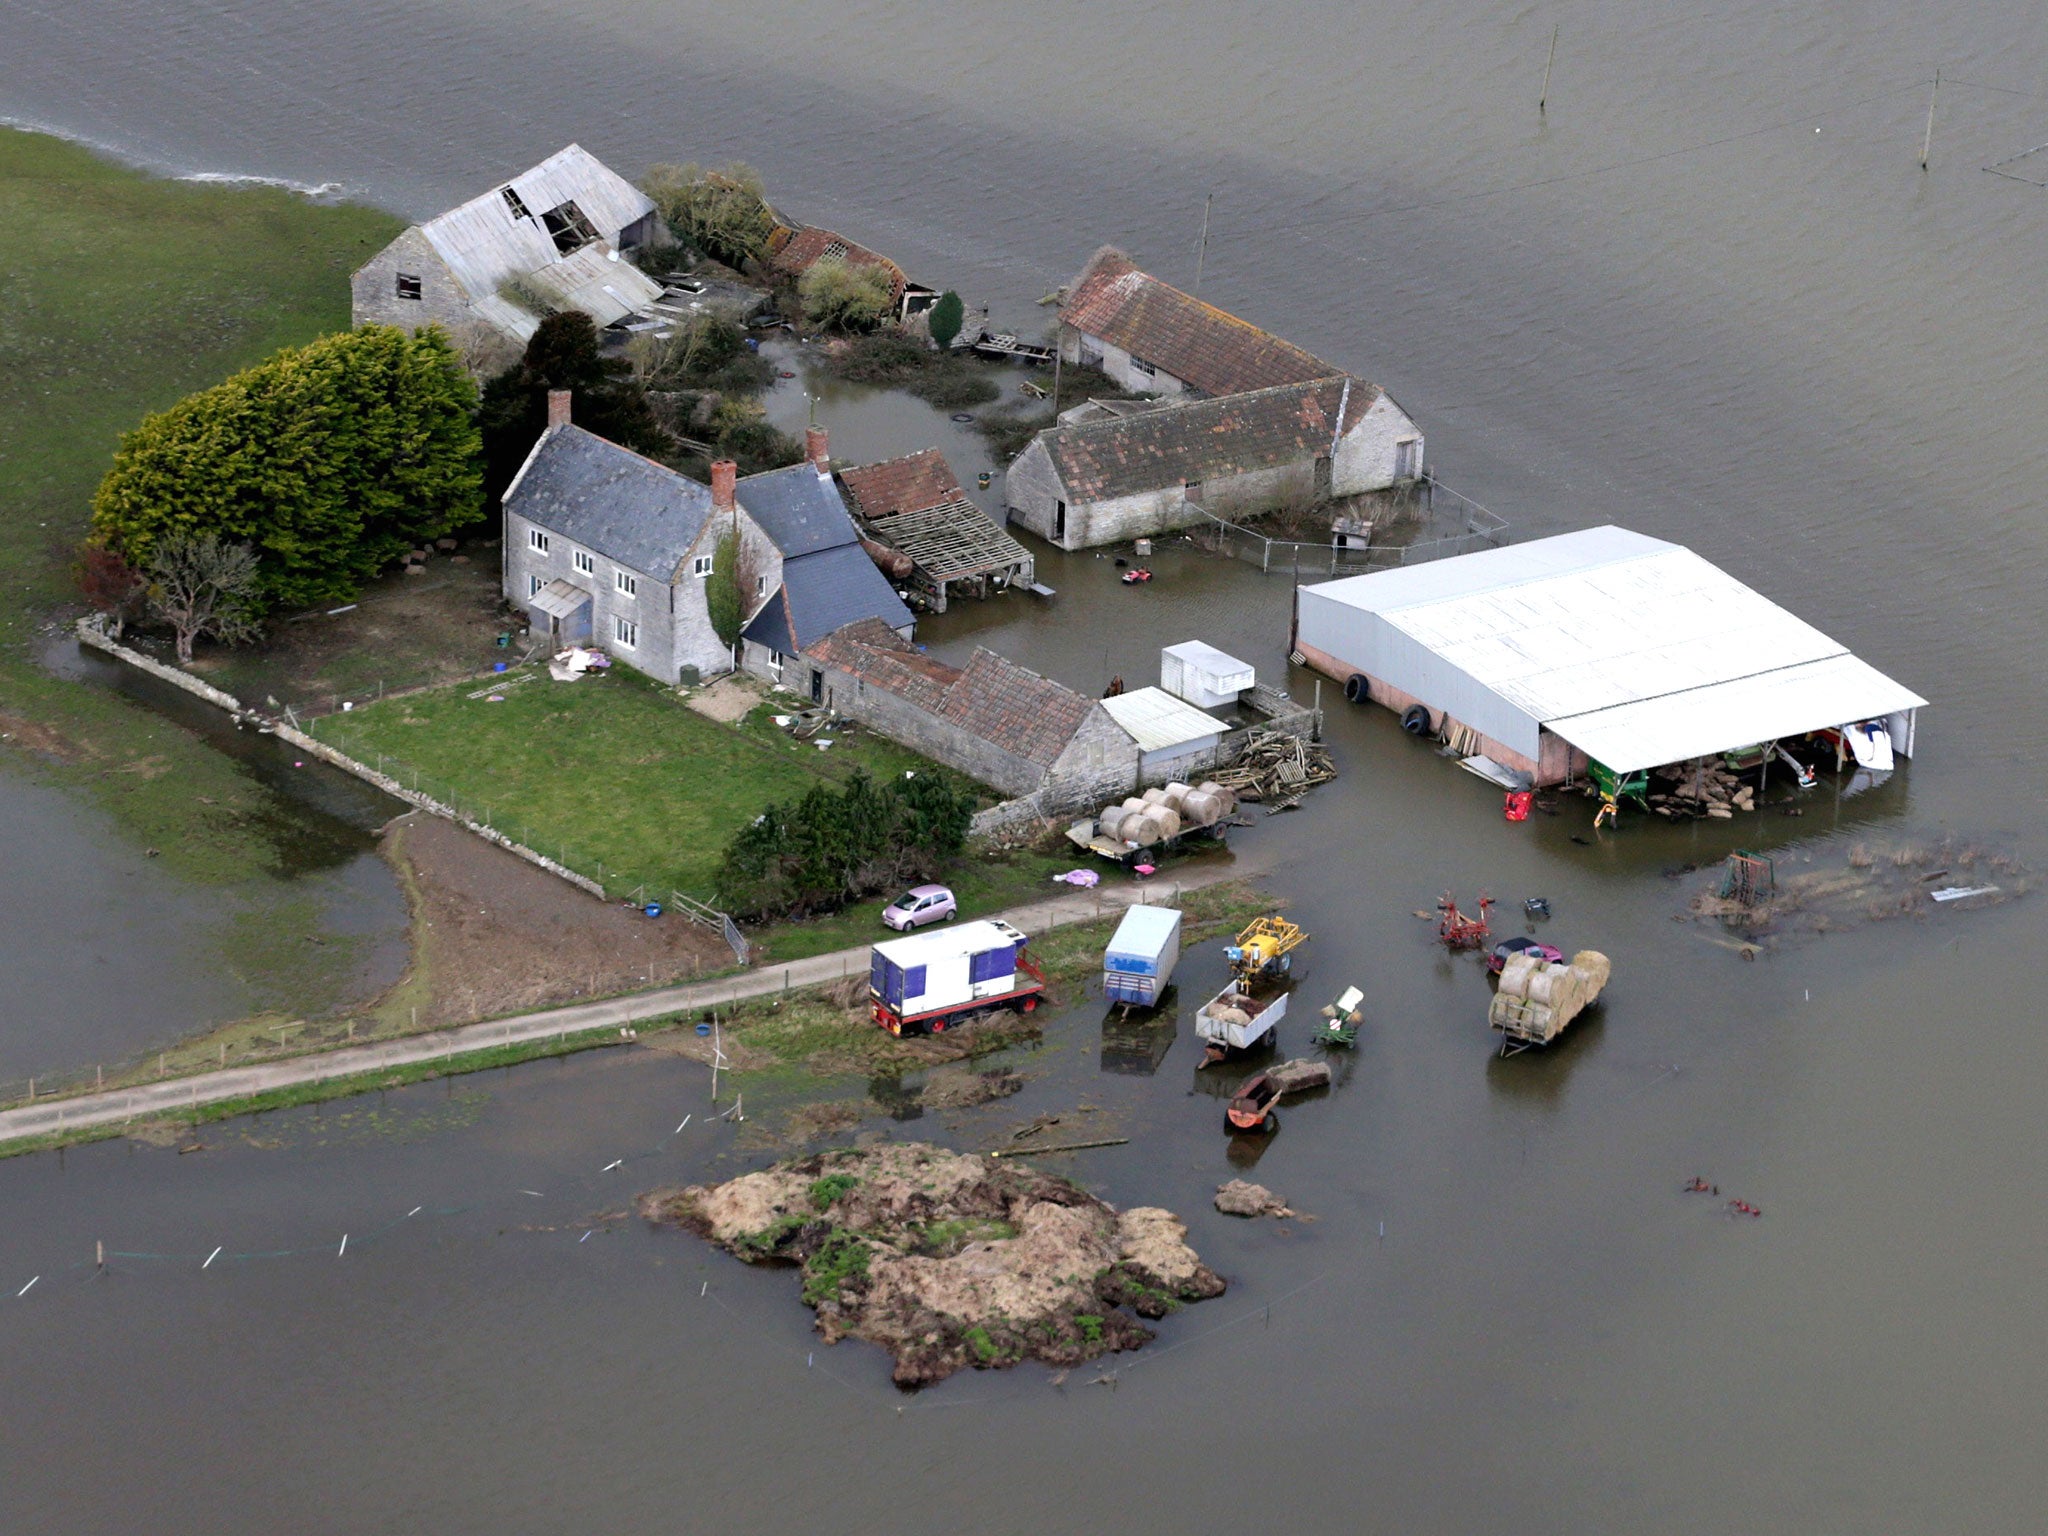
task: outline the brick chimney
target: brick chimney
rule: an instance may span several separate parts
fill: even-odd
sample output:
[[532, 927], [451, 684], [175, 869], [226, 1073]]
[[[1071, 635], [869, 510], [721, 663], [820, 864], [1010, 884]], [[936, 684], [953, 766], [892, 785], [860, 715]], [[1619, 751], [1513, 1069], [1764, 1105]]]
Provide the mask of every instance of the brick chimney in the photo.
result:
[[566, 390], [549, 390], [547, 396], [547, 426], [551, 428], [568, 425], [571, 420], [572, 391]]
[[713, 506], [715, 511], [729, 514], [734, 510], [737, 469], [736, 462], [729, 460], [717, 460], [710, 465]]
[[807, 428], [805, 443], [806, 457], [815, 467], [821, 476], [829, 474], [828, 430], [824, 427], [812, 425]]

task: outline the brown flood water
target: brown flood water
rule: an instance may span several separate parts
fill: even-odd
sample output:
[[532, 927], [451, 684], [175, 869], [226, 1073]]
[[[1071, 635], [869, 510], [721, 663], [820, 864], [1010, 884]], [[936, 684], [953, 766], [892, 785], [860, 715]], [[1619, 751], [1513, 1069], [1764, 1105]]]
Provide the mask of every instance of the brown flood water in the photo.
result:
[[[1019, 326], [1100, 239], [1117, 239], [1167, 275], [1190, 280], [1203, 193], [1218, 193], [1203, 292], [1383, 382], [1424, 425], [1440, 472], [1529, 534], [1613, 520], [1695, 546], [1929, 696], [1918, 761], [1875, 790], [1810, 795], [1803, 817], [1589, 835], [1583, 808], [1509, 827], [1494, 793], [1403, 737], [1390, 716], [1331, 711], [1341, 781], [1241, 839], [1312, 931], [1304, 1005], [1355, 981], [1370, 994], [1362, 1049], [1332, 1095], [1289, 1110], [1253, 1174], [1319, 1220], [1281, 1230], [1216, 1217], [1207, 1194], [1241, 1167], [1184, 1034], [1149, 1075], [1105, 1068], [1099, 999], [1053, 1013], [1023, 1094], [984, 1110], [883, 1125], [974, 1146], [1012, 1123], [1093, 1103], [1134, 1141], [1066, 1160], [1109, 1199], [1176, 1208], [1232, 1291], [1179, 1316], [1106, 1387], [1029, 1368], [899, 1398], [875, 1352], [816, 1349], [789, 1276], [748, 1272], [673, 1234], [575, 1226], [653, 1183], [724, 1174], [766, 1155], [706, 1126], [702, 1071], [675, 1058], [619, 1051], [210, 1130], [203, 1155], [114, 1144], [0, 1165], [0, 1342], [12, 1404], [0, 1421], [0, 1522], [12, 1531], [117, 1531], [145, 1518], [239, 1531], [807, 1528], [1030, 1531], [1299, 1529], [1749, 1532], [2034, 1530], [2048, 1507], [2044, 1237], [2031, 1189], [2043, 1160], [2037, 901], [1836, 933], [1746, 963], [1681, 915], [1698, 879], [1667, 873], [1759, 845], [1792, 869], [1845, 863], [1850, 847], [1964, 834], [2041, 861], [2044, 520], [2036, 263], [2048, 202], [1978, 167], [2048, 139], [2041, 17], [2021, 6], [1789, 13], [1769, 8], [1186, 7], [654, 6], [635, 0], [533, 0], [516, 8], [291, 0], [255, 13], [90, 0], [59, 10], [4, 1], [19, 60], [0, 74], [0, 108], [168, 168], [324, 181], [417, 214], [576, 138], [620, 165], [744, 155], [799, 214], [838, 223]], [[1078, 685], [1151, 677], [1158, 645], [1198, 635], [1283, 673], [1288, 581], [1168, 550], [1149, 589], [1118, 588], [1108, 560], [1047, 556], [1056, 601], [958, 609], [923, 634], [949, 657], [980, 640]], [[1476, 970], [1442, 958], [1413, 914], [1443, 889], [1552, 899], [1551, 940], [1603, 947], [1617, 967], [1607, 1007], [1547, 1056], [1493, 1059]], [[824, 404], [838, 453], [911, 449], [856, 401]], [[1696, 1173], [1765, 1210], [1751, 1222], [1678, 1190]], [[1917, 164], [1934, 66], [1944, 73], [1932, 171]], [[1562, 29], [1547, 124], [1533, 110], [1552, 24]], [[1187, 1000], [1221, 974], [1213, 946], [1183, 963]], [[90, 1279], [93, 1241], [126, 1256]]]

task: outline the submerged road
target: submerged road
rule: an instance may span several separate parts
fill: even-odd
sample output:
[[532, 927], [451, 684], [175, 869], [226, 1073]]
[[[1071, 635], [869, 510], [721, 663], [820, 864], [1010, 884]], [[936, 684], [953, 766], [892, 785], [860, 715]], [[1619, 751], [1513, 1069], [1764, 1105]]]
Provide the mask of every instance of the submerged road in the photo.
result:
[[[661, 1016], [775, 993], [829, 984], [868, 966], [867, 944], [714, 979], [304, 1056], [48, 1101], [0, 1112], [0, 1143], [161, 1115], [296, 1086], [438, 1060], [491, 1048], [627, 1026]], [[1181, 892], [1266, 873], [1255, 865], [1238, 861], [1191, 872], [1186, 878], [1099, 886], [994, 914], [1028, 933], [1089, 921], [1152, 897], [1173, 905]]]

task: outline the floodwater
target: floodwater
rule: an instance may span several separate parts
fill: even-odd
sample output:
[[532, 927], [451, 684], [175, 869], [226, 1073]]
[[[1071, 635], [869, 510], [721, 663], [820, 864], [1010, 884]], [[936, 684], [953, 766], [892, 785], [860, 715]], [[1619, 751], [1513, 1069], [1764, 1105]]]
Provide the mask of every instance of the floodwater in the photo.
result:
[[[727, 1170], [754, 1156], [697, 1123], [648, 1159], [598, 1172], [706, 1107], [702, 1076], [671, 1059], [623, 1051], [233, 1128], [200, 1156], [116, 1144], [0, 1165], [0, 1322], [15, 1404], [0, 1422], [0, 1517], [11, 1530], [113, 1530], [148, 1512], [221, 1530], [645, 1530], [751, 1523], [901, 1530], [1217, 1529], [1246, 1517], [1308, 1530], [2027, 1531], [2048, 1511], [2044, 1240], [2031, 1189], [2043, 1161], [2037, 902], [1865, 927], [1746, 962], [1678, 915], [1697, 878], [1666, 874], [1759, 844], [1789, 870], [1948, 830], [2042, 859], [2045, 520], [2039, 190], [1979, 168], [2048, 140], [2043, 20], [2035, 9], [1358, 6], [764, 4], [730, 8], [605, 0], [193, 9], [146, 0], [4, 5], [12, 40], [0, 108], [167, 169], [327, 183], [419, 215], [576, 138], [628, 171], [654, 159], [753, 160], [796, 214], [839, 224], [1014, 326], [1103, 239], [1190, 281], [1204, 193], [1217, 194], [1202, 292], [1382, 382], [1424, 425], [1439, 472], [1529, 534], [1612, 520], [1695, 546], [1930, 697], [1916, 762], [1873, 791], [1812, 795], [1802, 817], [1591, 835], [1583, 807], [1509, 827], [1495, 795], [1369, 713], [1331, 713], [1342, 781], [1242, 838], [1313, 933], [1303, 1007], [1356, 981], [1372, 999], [1357, 1063], [1333, 1095], [1287, 1111], [1255, 1174], [1319, 1220], [1287, 1231], [1215, 1217], [1205, 1196], [1238, 1168], [1183, 1035], [1151, 1076], [1103, 1069], [1099, 1005], [1054, 1015], [1026, 1093], [976, 1116], [890, 1126], [975, 1143], [1013, 1121], [1097, 1104], [1135, 1139], [1071, 1161], [1111, 1199], [1176, 1208], [1233, 1290], [1170, 1321], [1109, 1389], [1027, 1368], [898, 1399], [872, 1351], [815, 1349], [792, 1284], [629, 1224], [583, 1242], [574, 1223], [653, 1183]], [[1151, 677], [1157, 645], [1200, 634], [1281, 675], [1289, 584], [1169, 549], [1137, 592], [1093, 556], [1047, 556], [1048, 605], [1016, 595], [926, 626], [942, 655], [986, 641], [1076, 685]], [[1604, 1013], [1544, 1057], [1493, 1058], [1477, 973], [1436, 954], [1416, 917], [1442, 891], [1551, 898], [1550, 939], [1607, 949], [1617, 973]], [[901, 448], [820, 402], [841, 454]], [[1678, 1186], [1698, 1173], [1766, 1213], [1740, 1222]], [[1918, 165], [1934, 68], [1944, 75], [1929, 172]], [[144, 1257], [90, 1280], [92, 1242]], [[1560, 35], [1546, 118], [1534, 110], [1553, 25]], [[1219, 961], [1189, 958], [1185, 1011]]]

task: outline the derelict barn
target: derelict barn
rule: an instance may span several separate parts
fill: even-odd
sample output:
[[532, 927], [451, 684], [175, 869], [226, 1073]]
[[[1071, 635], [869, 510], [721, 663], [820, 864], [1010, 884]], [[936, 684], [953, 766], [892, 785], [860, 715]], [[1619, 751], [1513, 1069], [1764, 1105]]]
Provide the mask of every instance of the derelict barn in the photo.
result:
[[1882, 753], [1912, 754], [1920, 697], [1851, 654], [1846, 648], [1687, 549], [1612, 525], [1433, 562], [1303, 587], [1297, 593], [1295, 648], [1310, 666], [1346, 684], [1346, 696], [1428, 716], [1425, 728], [1504, 769], [1550, 785], [1599, 769], [1619, 776], [1780, 743], [1812, 733], [1841, 731], [1863, 748], [1877, 733], [1843, 731], [1869, 722], [1883, 730]]
[[892, 556], [903, 568], [912, 589], [932, 612], [945, 613], [950, 595], [985, 597], [1014, 585], [1032, 585], [1036, 565], [1028, 550], [968, 498], [942, 454], [933, 448], [918, 453], [840, 472], [839, 481], [866, 537], [881, 547], [882, 556]]

